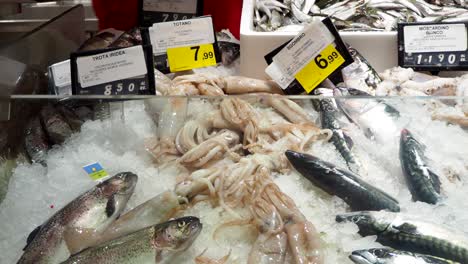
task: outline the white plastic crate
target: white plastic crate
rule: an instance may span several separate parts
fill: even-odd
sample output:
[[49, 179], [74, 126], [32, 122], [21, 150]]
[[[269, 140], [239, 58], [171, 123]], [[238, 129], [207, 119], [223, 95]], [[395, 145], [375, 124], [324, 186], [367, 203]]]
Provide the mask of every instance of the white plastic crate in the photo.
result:
[[[240, 70], [242, 75], [257, 78], [269, 78], [265, 73], [266, 64], [264, 56], [282, 44], [295, 36], [298, 32], [258, 32], [254, 30], [253, 22], [254, 10], [254, 0], [244, 0], [242, 13], [240, 34], [241, 50], [241, 55]], [[349, 43], [363, 55], [378, 72], [392, 67], [397, 66], [397, 32], [342, 32], [340, 34], [345, 42]]]

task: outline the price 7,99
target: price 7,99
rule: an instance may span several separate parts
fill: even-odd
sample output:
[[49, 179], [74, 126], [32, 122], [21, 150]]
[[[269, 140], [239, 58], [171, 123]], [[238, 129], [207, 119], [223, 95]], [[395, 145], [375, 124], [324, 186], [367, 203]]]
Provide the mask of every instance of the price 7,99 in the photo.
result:
[[[203, 56], [202, 59], [204, 60], [208, 59], [212, 59], [214, 56], [213, 52], [211, 51], [207, 52], [203, 52]], [[200, 46], [195, 46], [190, 48], [191, 50], [195, 50], [194, 59], [194, 61], [198, 61], [198, 55], [200, 48]]]
[[329, 64], [334, 62], [339, 56], [338, 53], [334, 51], [335, 52], [333, 52], [325, 58], [321, 58], [323, 57], [322, 54], [317, 55], [314, 60], [316, 64], [320, 69], [324, 69], [328, 67]]

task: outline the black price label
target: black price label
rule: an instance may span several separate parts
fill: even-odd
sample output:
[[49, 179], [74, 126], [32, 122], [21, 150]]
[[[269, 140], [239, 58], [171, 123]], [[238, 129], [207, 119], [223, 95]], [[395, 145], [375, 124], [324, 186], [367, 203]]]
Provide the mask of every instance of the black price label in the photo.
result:
[[134, 47], [99, 50], [75, 53], [71, 54], [71, 70], [73, 94], [78, 95], [141, 95], [146, 94], [155, 95], [155, 86], [152, 55], [152, 46], [132, 46]]
[[468, 23], [402, 23], [398, 25], [398, 45], [399, 49], [398, 60], [399, 66], [404, 67], [412, 68], [416, 70], [433, 71], [460, 70], [468, 70], [468, 38], [467, 34], [468, 30]]
[[173, 21], [190, 19], [196, 17], [203, 15], [203, 0], [176, 0], [178, 1], [170, 0], [139, 0], [139, 25], [143, 27], [149, 27], [155, 23]]

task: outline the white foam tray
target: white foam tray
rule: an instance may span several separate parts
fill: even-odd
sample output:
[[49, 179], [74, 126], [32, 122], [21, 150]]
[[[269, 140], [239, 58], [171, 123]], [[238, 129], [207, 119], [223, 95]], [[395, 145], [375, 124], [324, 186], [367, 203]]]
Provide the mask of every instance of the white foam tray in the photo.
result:
[[[244, 0], [242, 13], [240, 35], [241, 48], [240, 63], [240, 71], [242, 75], [255, 78], [269, 78], [265, 73], [265, 69], [267, 65], [264, 59], [264, 56], [285, 42], [296, 36], [297, 32], [258, 32], [254, 30], [253, 22], [254, 10], [254, 0]], [[363, 55], [378, 72], [398, 65], [397, 56], [397, 32], [341, 32], [340, 34], [345, 42], [349, 43]]]

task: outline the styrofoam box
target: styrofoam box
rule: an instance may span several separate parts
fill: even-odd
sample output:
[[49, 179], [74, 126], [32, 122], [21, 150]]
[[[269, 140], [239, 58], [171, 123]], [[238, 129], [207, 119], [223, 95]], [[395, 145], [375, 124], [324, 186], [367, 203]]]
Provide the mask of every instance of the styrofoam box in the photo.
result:
[[[241, 51], [240, 60], [240, 71], [242, 75], [255, 78], [270, 79], [265, 73], [265, 69], [268, 65], [265, 61], [264, 56], [279, 46], [297, 35], [298, 32], [258, 32], [254, 30], [253, 22], [254, 10], [254, 0], [244, 0], [242, 13], [240, 35]], [[397, 32], [341, 32], [340, 34], [345, 42], [349, 44], [359, 51], [370, 63], [378, 72], [398, 65], [397, 56]]]

